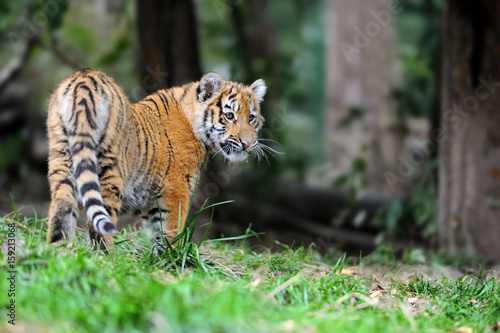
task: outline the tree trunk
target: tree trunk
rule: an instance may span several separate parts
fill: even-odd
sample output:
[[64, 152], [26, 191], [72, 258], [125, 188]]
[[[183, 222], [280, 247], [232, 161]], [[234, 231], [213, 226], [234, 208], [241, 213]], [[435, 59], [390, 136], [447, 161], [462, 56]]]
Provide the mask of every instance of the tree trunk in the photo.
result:
[[[325, 22], [326, 52], [326, 110], [325, 129], [327, 144], [326, 156], [332, 167], [332, 178], [351, 172], [353, 159], [361, 157], [366, 160], [368, 168], [367, 172], [368, 188], [370, 192], [395, 194], [388, 189], [385, 171], [396, 169], [399, 162], [397, 158], [406, 152], [401, 135], [390, 130], [397, 122], [395, 104], [391, 101], [393, 90], [399, 86], [399, 75], [395, 33], [393, 25], [397, 15], [388, 11], [390, 0], [351, 0], [349, 1], [327, 1]], [[379, 23], [373, 13], [382, 13], [384, 23]], [[370, 32], [375, 28], [375, 33]]]
[[201, 74], [196, 26], [196, 19], [194, 7], [192, 0], [155, 0], [143, 1], [137, 0], [138, 29], [142, 52], [141, 75], [141, 84], [147, 94], [160, 89], [184, 84], [188, 82], [200, 80]]
[[486, 260], [500, 262], [500, 127], [500, 67], [498, 59], [500, 52], [500, 26], [497, 18], [500, 14], [500, 3], [495, 0], [446, 0], [444, 21], [444, 43], [441, 112], [442, 122], [441, 133], [435, 133], [435, 141], [440, 143], [440, 184], [439, 188], [440, 212], [440, 244], [447, 253], [454, 255], [465, 253], [478, 256]]

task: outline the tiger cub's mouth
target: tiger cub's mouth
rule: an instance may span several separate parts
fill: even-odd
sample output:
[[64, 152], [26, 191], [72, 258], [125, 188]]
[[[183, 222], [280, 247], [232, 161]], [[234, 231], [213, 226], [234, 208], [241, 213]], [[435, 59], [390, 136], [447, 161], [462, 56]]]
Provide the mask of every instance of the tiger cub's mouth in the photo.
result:
[[213, 157], [220, 153], [227, 159], [232, 162], [239, 162], [247, 160], [251, 153], [256, 158], [259, 164], [264, 158], [269, 164], [267, 153], [274, 157], [279, 154], [285, 154], [281, 151], [278, 151], [263, 143], [262, 141], [268, 141], [273, 142], [282, 148], [280, 144], [273, 140], [260, 138], [256, 140], [250, 144], [244, 144], [233, 138], [228, 138], [221, 143], [219, 141], [220, 148], [216, 152]]
[[246, 148], [244, 148], [242, 144], [231, 138], [226, 140], [221, 144], [221, 152], [223, 153], [224, 157], [233, 162], [238, 162], [243, 161], [247, 159], [249, 155]]

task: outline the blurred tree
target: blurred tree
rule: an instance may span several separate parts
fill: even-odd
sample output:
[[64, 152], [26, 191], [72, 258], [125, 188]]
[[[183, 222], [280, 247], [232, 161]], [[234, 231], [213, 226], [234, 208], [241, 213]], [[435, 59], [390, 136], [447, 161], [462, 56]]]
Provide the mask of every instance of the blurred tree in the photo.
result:
[[180, 85], [200, 79], [201, 74], [196, 27], [196, 19], [194, 6], [192, 0], [154, 0], [144, 1], [136, 0], [139, 39], [142, 47], [142, 58], [141, 69], [142, 85], [148, 94], [162, 88]]
[[325, 128], [326, 126], [327, 156], [329, 162], [338, 174], [346, 174], [351, 172], [353, 163], [361, 157], [367, 161], [367, 183], [370, 190], [379, 193], [387, 192], [388, 188], [384, 172], [397, 168], [398, 156], [405, 152], [402, 136], [392, 129], [397, 121], [394, 102], [391, 97], [393, 92], [399, 85], [399, 76], [396, 37], [394, 27], [395, 16], [401, 13], [402, 7], [394, 7], [389, 0], [354, 0], [350, 1], [327, 1], [325, 27], [327, 40], [326, 57], [326, 88], [327, 94]]
[[435, 139], [440, 145], [439, 199], [440, 203], [440, 242], [444, 250], [451, 254], [459, 254], [465, 252], [498, 262], [500, 257], [500, 115], [498, 109], [500, 102], [500, 67], [497, 62], [500, 51], [500, 25], [497, 18], [500, 14], [500, 2], [493, 0], [447, 0], [445, 5], [441, 115], [441, 133], [435, 133]]

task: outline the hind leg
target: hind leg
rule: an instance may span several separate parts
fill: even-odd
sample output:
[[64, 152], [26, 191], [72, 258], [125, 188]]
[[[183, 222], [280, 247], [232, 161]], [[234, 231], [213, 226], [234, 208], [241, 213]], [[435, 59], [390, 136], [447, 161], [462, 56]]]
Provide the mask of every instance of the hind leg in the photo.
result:
[[[124, 184], [116, 165], [107, 165], [101, 162], [101, 171], [99, 175], [101, 186], [101, 194], [103, 198], [103, 203], [106, 210], [109, 214], [111, 221], [116, 225], [117, 221], [117, 217], [121, 207], [121, 203]], [[109, 235], [105, 236], [96, 231], [92, 223], [88, 221], [89, 236], [94, 245], [101, 249], [112, 250], [114, 243], [113, 236]]]
[[75, 186], [75, 179], [71, 170], [71, 158], [66, 142], [55, 142], [52, 139], [49, 143], [49, 168], [48, 177], [51, 193], [51, 202], [49, 210], [48, 229], [47, 242], [56, 242], [60, 240], [67, 239], [75, 235], [76, 225], [76, 221], [78, 214], [78, 207]]

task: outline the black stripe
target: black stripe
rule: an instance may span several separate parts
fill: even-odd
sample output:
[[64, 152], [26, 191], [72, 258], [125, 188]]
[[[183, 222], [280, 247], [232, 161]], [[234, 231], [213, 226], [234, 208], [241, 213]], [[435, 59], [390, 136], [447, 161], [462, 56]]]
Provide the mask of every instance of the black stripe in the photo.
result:
[[219, 116], [218, 123], [223, 124], [221, 125], [226, 126], [226, 122], [225, 124], [224, 119], [223, 113], [220, 109], [219, 114]]
[[207, 107], [204, 111], [204, 116], [203, 125], [205, 126], [206, 123], [208, 118], [208, 112], [209, 108]]
[[115, 225], [112, 223], [106, 223], [104, 226], [104, 230], [108, 232], [109, 232], [116, 229]]
[[201, 88], [199, 83], [196, 89], [196, 100], [199, 101], [199, 99], [198, 99], [201, 92]]
[[104, 205], [104, 209], [105, 208], [107, 212], [111, 214], [112, 212], [116, 215], [118, 215], [118, 209], [116, 208], [112, 208], [108, 206]]
[[160, 98], [165, 109], [167, 115], [168, 117], [169, 113], [168, 110], [169, 106], [167, 97], [162, 94], [158, 93], [158, 95]]
[[95, 222], [95, 227], [98, 231], [99, 229], [99, 227], [100, 223], [104, 220], [102, 219], [101, 219]]
[[116, 89], [117, 83], [113, 79], [109, 80], [110, 78], [106, 76], [103, 77], [99, 79], [103, 80], [102, 81], [102, 87], [108, 88], [111, 94], [108, 95], [111, 96], [111, 100], [110, 104], [113, 104], [115, 99], [114, 100], [114, 95], [118, 96], [118, 101], [120, 105], [121, 108], [124, 109], [124, 105], [122, 100], [121, 97], [123, 94]]
[[56, 170], [55, 170], [48, 174], [48, 178], [49, 178], [59, 173], [63, 173], [65, 174], [66, 172], [64, 170], [58, 169]]
[[223, 95], [221, 95], [216, 104], [217, 107], [221, 110], [222, 110], [222, 106], [221, 102], [223, 97]]
[[139, 129], [142, 133], [144, 137], [144, 153], [142, 153], [142, 148], [141, 141], [137, 139], [137, 150], [139, 151], [140, 155], [145, 157], [140, 160], [139, 169], [142, 170], [148, 170], [148, 163], [153, 163], [153, 160], [149, 160], [147, 157], [149, 137], [148, 135], [150, 131], [148, 125], [149, 125], [149, 121], [147, 121], [147, 115], [142, 113], [138, 115], [142, 118], [144, 126], [140, 127], [140, 129]]
[[107, 155], [108, 153], [108, 151], [99, 151], [97, 156], [98, 156], [99, 159], [106, 159], [112, 161], [108, 164], [116, 165], [118, 162], [118, 158], [112, 155]]
[[83, 159], [76, 167], [75, 174], [75, 178], [79, 178], [82, 172], [89, 170], [90, 171], [93, 173], [97, 174], [97, 169], [96, 165], [93, 160], [87, 159]]
[[95, 90], [97, 91], [97, 82], [92, 76], [88, 76], [88, 79], [91, 80]]
[[102, 179], [106, 174], [109, 170], [111, 170], [115, 167], [117, 162], [116, 163], [108, 165], [101, 166], [100, 173], [99, 171], [98, 177], [102, 180], [100, 181], [104, 180]]
[[102, 183], [107, 180], [116, 176], [111, 174], [110, 175], [106, 175], [98, 176], [101, 182]]
[[86, 148], [92, 151], [96, 150], [95, 149], [95, 147], [93, 143], [81, 141], [79, 142], [78, 142], [71, 147], [70, 146], [71, 153], [72, 155], [76, 155], [80, 153], [84, 148]]
[[173, 90], [169, 89], [171, 90], [168, 90], [170, 94], [171, 98], [172, 101], [176, 103], [177, 106], [179, 106], [179, 102], [177, 100], [174, 95]]
[[103, 205], [102, 201], [100, 199], [94, 198], [89, 198], [85, 203], [85, 209], [87, 210], [92, 206], [98, 206], [102, 207]]
[[223, 126], [225, 127], [218, 129], [220, 128], [216, 128], [215, 126], [211, 126], [213, 127], [210, 129], [211, 132], [216, 131], [220, 133], [222, 133], [226, 132], [226, 126]]
[[67, 135], [69, 136], [84, 137], [93, 139], [92, 135], [88, 133], [80, 133], [72, 132], [68, 132]]
[[82, 197], [89, 191], [93, 190], [99, 192], [100, 192], [100, 187], [98, 183], [94, 182], [89, 182], [82, 185], [81, 184], [80, 193], [81, 197]]
[[[94, 114], [95, 117], [96, 113], [96, 108], [94, 99], [92, 90], [85, 84], [82, 84], [80, 88], [88, 92], [88, 96], [92, 104], [92, 111]], [[78, 84], [77, 87], [78, 89]]]
[[169, 138], [166, 129], [165, 132], [165, 136], [168, 142], [169, 153], [169, 157], [167, 169], [165, 172], [165, 176], [168, 174], [170, 167], [172, 164], [172, 160], [175, 160], [175, 157], [173, 153], [173, 148], [171, 142]]
[[[145, 145], [145, 149], [144, 160], [146, 160], [146, 169], [144, 170], [149, 170], [149, 167], [152, 162], [153, 164], [153, 160], [152, 158], [149, 162], [148, 160], [149, 142], [150, 141], [149, 138], [148, 134], [152, 132], [151, 131], [149, 127], [149, 122], [145, 122], [145, 127], [148, 127], [148, 129], [147, 129], [143, 127], [144, 131], [144, 135], [145, 141], [144, 140]], [[153, 154], [150, 156], [155, 156], [154, 150], [153, 148]]]
[[117, 186], [113, 185], [109, 185], [110, 189], [114, 192], [114, 195], [120, 199], [122, 199], [122, 194], [120, 190]]
[[72, 189], [74, 186], [73, 182], [72, 182], [68, 179], [64, 179], [60, 182], [59, 182], [55, 189], [55, 193], [56, 192], [59, 190], [60, 186], [64, 184], [70, 186]]
[[161, 211], [163, 213], [168, 213], [169, 211], [165, 209], [162, 209], [155, 208], [151, 209], [148, 213], [148, 215], [153, 215]]
[[189, 87], [185, 88], [185, 89], [182, 95], [181, 96], [180, 100], [183, 101], [186, 95], [190, 90], [192, 86], [192, 84], [190, 84]]
[[78, 77], [74, 77], [68, 85], [63, 94], [64, 95], [66, 95], [69, 91], [71, 87]]
[[100, 211], [99, 211], [95, 213], [94, 213], [91, 219], [93, 221], [94, 221], [96, 217], [103, 215], [103, 216], [107, 217], [107, 216], [104, 212]]
[[73, 208], [69, 207], [71, 208], [64, 209], [66, 210], [59, 209], [58, 211], [58, 215], [60, 216], [63, 215], [61, 216], [66, 216], [72, 213], [73, 209]]
[[93, 100], [92, 90], [87, 86], [86, 82], [81, 81], [77, 83], [74, 89], [74, 102], [76, 101], [77, 97], [77, 93], [79, 89], [80, 88], [87, 91], [94, 107], [95, 107], [94, 98]]
[[54, 234], [52, 235], [51, 242], [56, 242], [62, 239], [63, 239], [63, 234], [64, 233], [60, 232], [56, 234]]
[[[94, 119], [93, 120], [92, 111], [89, 109], [88, 104], [86, 98], [82, 98], [78, 104], [79, 105], [83, 105], [85, 109], [85, 112], [87, 120], [89, 125], [92, 129], [96, 129], [97, 126]], [[94, 111], [95, 113], [95, 110]]]
[[82, 111], [80, 110], [78, 111], [73, 111], [73, 112], [72, 116], [70, 120], [70, 125], [73, 120], [73, 116], [74, 117], [74, 121], [73, 123], [71, 132], [77, 132], [78, 127], [79, 123], [79, 117]]
[[145, 101], [149, 101], [155, 104], [156, 108], [156, 110], [160, 111], [158, 110], [160, 110], [157, 103], [151, 98], [153, 97], [148, 97], [150, 98], [145, 99]]

